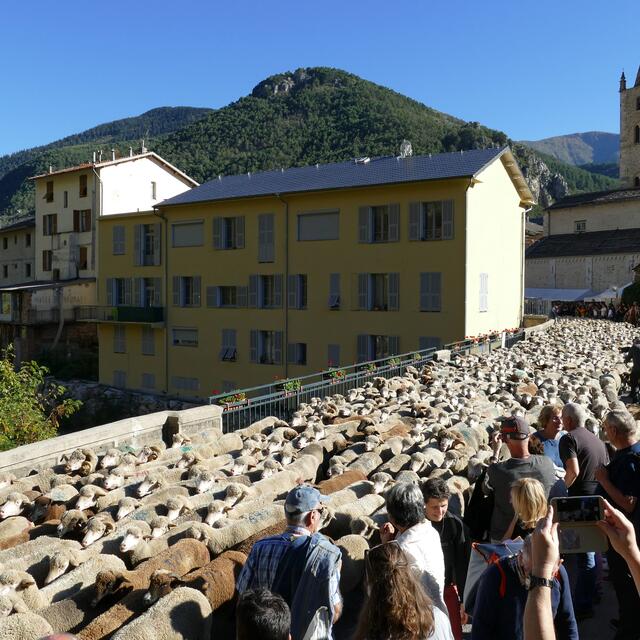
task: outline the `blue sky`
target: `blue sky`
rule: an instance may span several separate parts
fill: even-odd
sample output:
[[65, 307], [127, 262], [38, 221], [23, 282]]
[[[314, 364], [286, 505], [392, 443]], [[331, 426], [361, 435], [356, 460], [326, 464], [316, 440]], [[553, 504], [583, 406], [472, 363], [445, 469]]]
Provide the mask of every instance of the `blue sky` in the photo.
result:
[[441, 111], [502, 130], [515, 139], [534, 139], [580, 131], [619, 131], [618, 78], [623, 67], [632, 83], [640, 62], [640, 26], [636, 0], [538, 0], [534, 2], [399, 0], [282, 1], [154, 0], [113, 0], [109, 3], [33, 0], [20, 2], [4, 1], [0, 5], [0, 154], [45, 143], [107, 121], [138, 114], [156, 106], [177, 105], [220, 107], [250, 92], [254, 85], [269, 75], [303, 66], [339, 67], [407, 95]]

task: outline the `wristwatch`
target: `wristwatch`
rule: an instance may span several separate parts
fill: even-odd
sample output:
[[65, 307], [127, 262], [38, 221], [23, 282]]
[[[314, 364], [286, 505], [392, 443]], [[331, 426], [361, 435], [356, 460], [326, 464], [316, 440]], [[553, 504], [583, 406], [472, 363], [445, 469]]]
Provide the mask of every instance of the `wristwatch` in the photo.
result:
[[541, 578], [537, 576], [531, 575], [529, 578], [528, 590], [531, 590], [536, 587], [542, 586], [546, 587], [553, 588], [554, 583], [552, 579]]

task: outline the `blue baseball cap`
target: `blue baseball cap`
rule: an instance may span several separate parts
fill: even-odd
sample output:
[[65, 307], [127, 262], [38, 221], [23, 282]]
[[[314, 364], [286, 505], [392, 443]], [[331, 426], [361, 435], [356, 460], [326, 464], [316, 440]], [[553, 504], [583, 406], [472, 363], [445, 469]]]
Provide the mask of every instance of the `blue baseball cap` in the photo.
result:
[[308, 485], [299, 485], [290, 491], [287, 495], [285, 502], [285, 512], [289, 514], [296, 514], [310, 511], [317, 507], [322, 502], [330, 499], [326, 496], [322, 495], [318, 490]]

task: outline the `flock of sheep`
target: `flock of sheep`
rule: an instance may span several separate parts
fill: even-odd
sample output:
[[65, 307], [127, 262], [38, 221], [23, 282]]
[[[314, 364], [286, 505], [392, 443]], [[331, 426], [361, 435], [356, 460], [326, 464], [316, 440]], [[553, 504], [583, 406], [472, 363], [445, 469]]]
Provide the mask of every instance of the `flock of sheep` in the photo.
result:
[[360, 599], [365, 549], [379, 542], [378, 527], [385, 521], [384, 492], [393, 482], [423, 482], [434, 475], [446, 479], [452, 493], [451, 508], [462, 514], [476, 480], [491, 456], [490, 436], [501, 416], [519, 414], [533, 426], [543, 404], [577, 401], [586, 407], [590, 416], [588, 427], [597, 433], [604, 413], [618, 404], [621, 379], [627, 371], [621, 347], [630, 345], [634, 330], [630, 325], [588, 320], [563, 321], [512, 348], [479, 355], [454, 356], [450, 362], [431, 362], [420, 370], [408, 366], [404, 377], [378, 378], [344, 396], [336, 395], [301, 405], [288, 422], [270, 417], [228, 435], [214, 429], [190, 438], [176, 435], [172, 446], [145, 446], [137, 452], [76, 450], [63, 457], [58, 466], [27, 477], [0, 476], [0, 640], [31, 640], [53, 632], [74, 632], [80, 640], [194, 640], [233, 637], [235, 580], [255, 540], [284, 530], [283, 497], [298, 482], [311, 482], [332, 498], [324, 513], [324, 533], [332, 538], [343, 553], [341, 585], [346, 610]]

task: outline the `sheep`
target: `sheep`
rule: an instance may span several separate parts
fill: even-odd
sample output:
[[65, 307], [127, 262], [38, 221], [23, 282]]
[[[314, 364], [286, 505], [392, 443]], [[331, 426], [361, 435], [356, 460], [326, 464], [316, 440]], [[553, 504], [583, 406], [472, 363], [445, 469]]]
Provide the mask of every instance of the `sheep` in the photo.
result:
[[38, 588], [34, 579], [28, 572], [12, 570], [5, 570], [0, 573], [0, 595], [20, 594], [26, 606], [32, 611], [36, 611], [48, 605], [48, 603]]
[[324, 495], [332, 494], [357, 482], [364, 481], [368, 478], [362, 471], [354, 470], [350, 470], [340, 475], [340, 476], [319, 482], [315, 487]]
[[177, 526], [169, 520], [167, 516], [157, 516], [150, 521], [151, 534], [151, 538], [158, 538], [162, 536], [168, 532], [170, 528]]
[[16, 481], [16, 477], [13, 473], [7, 472], [2, 472], [0, 475], [0, 489], [4, 489], [4, 488], [9, 486]]
[[119, 521], [131, 514], [140, 506], [140, 502], [136, 499], [131, 497], [124, 497], [119, 500], [117, 504], [118, 509], [115, 517], [116, 521]]
[[168, 519], [172, 522], [176, 520], [183, 512], [191, 510], [189, 499], [184, 496], [176, 496], [168, 499], [166, 503]]
[[11, 492], [6, 497], [4, 504], [0, 508], [0, 519], [4, 519], [12, 516], [16, 516], [22, 513], [26, 508], [32, 504], [32, 500], [24, 494], [19, 492]]
[[97, 496], [100, 497], [107, 495], [106, 491], [100, 487], [93, 485], [85, 485], [80, 490], [78, 494], [75, 508], [81, 510], [85, 510], [96, 506]]
[[25, 613], [30, 611], [21, 598], [14, 594], [8, 594], [6, 595], [0, 596], [0, 625], [2, 619], [14, 613]]
[[350, 533], [350, 522], [355, 518], [364, 515], [369, 516], [383, 505], [385, 501], [382, 496], [375, 494], [369, 494], [353, 502], [341, 506], [334, 510], [331, 508], [327, 508], [330, 518], [328, 524], [323, 527], [323, 533], [334, 539], [338, 538], [343, 535]]
[[44, 618], [32, 612], [20, 612], [0, 619], [0, 640], [36, 640], [48, 635], [53, 634], [53, 628]]
[[411, 456], [404, 453], [394, 455], [394, 456], [378, 468], [378, 472], [384, 473], [388, 473], [393, 476], [405, 469], [408, 468], [412, 460]]
[[394, 481], [392, 477], [389, 473], [381, 472], [377, 472], [371, 475], [371, 480], [373, 483], [373, 493], [378, 494], [378, 495], [382, 494], [392, 485]]
[[55, 550], [51, 555], [46, 558], [48, 565], [48, 571], [44, 581], [44, 586], [52, 582], [65, 573], [70, 566], [76, 568], [94, 556], [90, 551], [78, 549], [71, 547], [69, 548], [60, 548]]
[[359, 535], [349, 534], [342, 537], [335, 542], [336, 546], [340, 549], [342, 557], [342, 565], [340, 579], [340, 589], [341, 593], [345, 594], [354, 590], [361, 584], [364, 574], [365, 553], [369, 548], [367, 540]]
[[[371, 517], [363, 515], [352, 519], [350, 523], [350, 530], [351, 534], [357, 535], [367, 540], [371, 544], [375, 545], [379, 539], [379, 525]], [[376, 540], [376, 543], [371, 541]]]
[[[192, 638], [196, 640], [208, 640], [211, 635], [211, 606], [203, 594], [196, 590], [188, 587], [181, 587], [176, 589], [141, 615], [119, 630], [112, 636], [112, 640], [176, 640], [186, 638]], [[80, 635], [81, 640], [89, 636]]]
[[332, 509], [336, 509], [341, 506], [351, 503], [366, 495], [372, 493], [373, 487], [371, 482], [365, 481], [360, 481], [330, 495], [329, 503]]
[[15, 516], [1, 522], [0, 523], [0, 539], [6, 539], [20, 534], [33, 527], [33, 523], [23, 516]]
[[162, 551], [166, 550], [168, 546], [168, 540], [162, 537], [149, 540], [145, 539], [150, 536], [150, 532], [146, 532], [141, 526], [140, 521], [127, 528], [120, 547], [120, 552], [128, 554], [127, 558], [131, 566], [135, 566], [144, 560], [152, 557]]
[[87, 516], [82, 511], [75, 509], [67, 510], [63, 515], [57, 528], [58, 537], [62, 537], [68, 533], [82, 531], [85, 527], [87, 523]]
[[361, 456], [348, 466], [348, 469], [353, 470], [359, 470], [366, 474], [367, 476], [376, 470], [383, 462], [380, 456], [375, 452], [368, 452]]
[[262, 479], [270, 477], [276, 473], [282, 470], [283, 467], [281, 463], [273, 459], [269, 458], [264, 462], [262, 473], [261, 471], [261, 477]]
[[139, 464], [144, 464], [158, 459], [166, 448], [162, 442], [161, 444], [149, 445], [144, 446], [138, 453], [136, 456], [136, 459]]
[[103, 537], [115, 532], [115, 525], [111, 517], [105, 513], [101, 513], [88, 520], [87, 524], [83, 530], [84, 534], [81, 543], [83, 547], [87, 547]]

